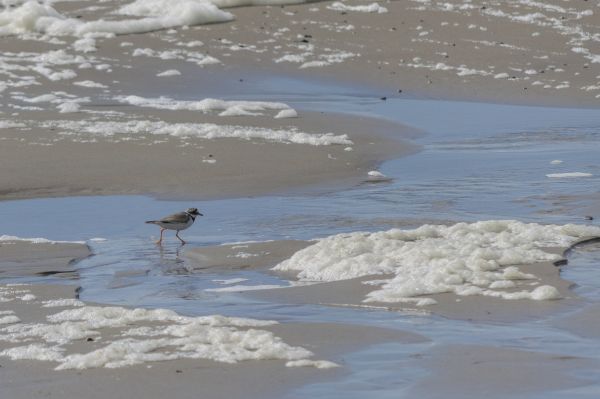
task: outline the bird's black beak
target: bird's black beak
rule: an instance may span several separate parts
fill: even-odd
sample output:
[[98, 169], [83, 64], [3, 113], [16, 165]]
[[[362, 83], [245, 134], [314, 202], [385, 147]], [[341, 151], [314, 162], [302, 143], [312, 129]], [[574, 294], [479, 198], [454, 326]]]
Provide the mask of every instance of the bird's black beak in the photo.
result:
[[200, 216], [205, 216], [203, 214], [198, 212], [197, 214]]

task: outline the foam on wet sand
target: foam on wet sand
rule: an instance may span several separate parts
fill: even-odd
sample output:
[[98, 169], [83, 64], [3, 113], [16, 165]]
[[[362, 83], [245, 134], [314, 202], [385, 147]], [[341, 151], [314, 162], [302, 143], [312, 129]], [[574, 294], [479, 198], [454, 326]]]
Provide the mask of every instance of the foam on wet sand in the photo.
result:
[[[0, 329], [0, 340], [16, 345], [2, 351], [0, 355], [16, 360], [48, 360], [59, 363], [56, 369], [82, 369], [98, 367], [115, 368], [156, 361], [173, 360], [183, 358], [198, 358], [227, 363], [235, 363], [247, 360], [264, 360], [278, 359], [288, 361], [306, 361], [302, 363], [292, 363], [289, 367], [297, 365], [313, 365], [309, 359], [313, 354], [303, 348], [289, 346], [273, 334], [260, 328], [277, 322], [217, 316], [186, 317], [165, 309], [130, 309], [115, 307], [81, 306], [78, 302], [76, 308], [64, 310], [47, 316], [47, 322], [27, 323], [14, 323], [10, 326]], [[102, 346], [87, 353], [65, 353], [66, 347], [74, 341], [88, 338], [102, 340]], [[1, 293], [4, 303], [20, 299], [16, 294], [29, 291], [21, 286], [16, 289], [4, 287]], [[112, 338], [102, 337], [102, 330], [119, 328], [119, 332], [111, 331]], [[320, 368], [338, 366], [331, 362], [313, 363]], [[73, 306], [65, 299], [54, 302], [54, 306]]]
[[[76, 397], [89, 390], [89, 383], [112, 382], [102, 388], [101, 393], [141, 395], [151, 398], [164, 397], [166, 387], [172, 390], [176, 383], [178, 395], [196, 395], [200, 383], [204, 394], [225, 395], [232, 398], [258, 397], [269, 392], [285, 392], [295, 386], [336, 373], [340, 363], [317, 358], [312, 352], [323, 352], [327, 358], [339, 358], [340, 354], [357, 345], [390, 341], [405, 344], [427, 342], [425, 338], [416, 334], [378, 328], [322, 323], [309, 324], [303, 323], [281, 324], [273, 321], [213, 315], [192, 317], [164, 309], [138, 309], [90, 304], [74, 299], [75, 289], [69, 286], [27, 285], [0, 285], [0, 356], [11, 360], [3, 360], [3, 374], [9, 382], [2, 388], [14, 398], [34, 395], [30, 390], [56, 391], [56, 381], [71, 381], [60, 388], [62, 397]], [[260, 378], [263, 383], [249, 390], [238, 382]], [[24, 295], [36, 296], [34, 300], [24, 301]], [[32, 378], [40, 378], [39, 382], [32, 382]], [[54, 381], [50, 386], [44, 381]], [[177, 382], [170, 379], [177, 375]]]
[[[404, 127], [372, 119], [305, 112], [298, 118], [274, 119], [277, 110], [268, 111], [262, 116], [219, 116], [212, 112], [208, 114], [186, 110], [172, 110], [136, 107], [134, 115], [113, 114], [87, 115], [82, 112], [65, 114], [68, 118], [46, 120], [32, 119], [0, 123], [12, 128], [2, 130], [6, 138], [0, 147], [0, 156], [20, 173], [0, 175], [0, 184], [5, 188], [4, 195], [14, 198], [99, 193], [149, 193], [175, 197], [192, 193], [203, 198], [267, 193], [291, 187], [336, 180], [343, 185], [360, 178], [378, 162], [390, 156], [415, 151], [409, 143], [383, 138], [373, 141], [372, 134], [385, 131], [408, 132]], [[69, 162], [56, 162], [59, 153], [68, 156]], [[331, 124], [335, 122], [335, 134], [327, 133]], [[132, 172], [126, 175], [119, 172], [124, 168]], [[34, 157], [37, 163], [29, 162]]]
[[353, 279], [369, 276], [385, 276], [369, 284], [378, 287], [365, 297], [363, 302], [404, 303], [413, 303], [419, 306], [437, 303], [429, 295], [451, 292], [459, 296], [483, 295], [510, 300], [518, 299], [545, 300], [557, 299], [561, 297], [557, 288], [547, 285], [525, 288], [537, 279], [536, 275], [522, 272], [517, 265], [545, 262], [556, 262], [562, 259], [559, 254], [548, 252], [544, 248], [554, 247], [567, 248], [583, 238], [600, 236], [600, 228], [592, 226], [528, 224], [512, 220], [469, 223], [459, 223], [451, 226], [435, 225], [425, 225], [413, 230], [393, 230], [371, 233], [352, 233], [335, 235], [320, 240], [316, 243], [296, 253], [289, 259], [276, 266], [273, 270], [284, 272], [295, 272], [301, 281], [319, 281], [328, 282]]

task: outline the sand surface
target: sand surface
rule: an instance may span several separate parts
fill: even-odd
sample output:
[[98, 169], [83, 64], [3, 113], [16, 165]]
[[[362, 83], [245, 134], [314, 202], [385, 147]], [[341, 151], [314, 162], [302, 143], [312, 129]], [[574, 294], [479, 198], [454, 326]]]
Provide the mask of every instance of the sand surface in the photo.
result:
[[[131, 95], [200, 100], [208, 97], [260, 100], [275, 94], [279, 100], [304, 94], [303, 81], [294, 83], [285, 77], [310, 77], [317, 93], [322, 83], [324, 96], [336, 93], [336, 82], [355, 85], [357, 92], [381, 99], [396, 95], [414, 98], [443, 98], [581, 106], [597, 106], [600, 89], [592, 44], [596, 43], [598, 12], [588, 12], [590, 3], [489, 2], [480, 0], [459, 8], [460, 3], [423, 1], [387, 2], [383, 14], [335, 10], [332, 2], [270, 7], [239, 7], [230, 10], [236, 18], [231, 22], [96, 39], [88, 50], [77, 47], [74, 37], [0, 37], [3, 74], [8, 77], [0, 92], [0, 156], [6, 165], [0, 173], [0, 198], [8, 199], [47, 196], [143, 193], [172, 198], [191, 196], [204, 198], [262, 194], [331, 181], [348, 186], [385, 159], [415, 150], [399, 147], [373, 133], [394, 133], [395, 138], [410, 136], [405, 128], [367, 119], [300, 111], [300, 119], [273, 120], [271, 112], [259, 117], [219, 117], [191, 111], [163, 111], [122, 105], [117, 97]], [[355, 142], [352, 153], [340, 145], [316, 147], [234, 139], [202, 140], [142, 133], [118, 135], [107, 138], [47, 125], [56, 120], [82, 120], [90, 123], [137, 120], [173, 123], [188, 122], [268, 128], [297, 128], [304, 132], [346, 134]], [[55, 2], [57, 11], [90, 22], [107, 16], [120, 2], [107, 2], [97, 9], [88, 9], [88, 2]], [[177, 69], [178, 75], [157, 77], [157, 73]], [[64, 104], [76, 107], [73, 113], [60, 113]], [[51, 100], [36, 98], [50, 93], [56, 97]], [[376, 85], [376, 90], [360, 85]]]
[[[471, 296], [458, 296], [452, 293], [438, 294], [426, 296], [436, 300], [437, 304], [422, 306], [416, 306], [412, 304], [376, 302], [362, 302], [366, 295], [378, 288], [363, 282], [375, 279], [384, 279], [391, 276], [380, 275], [337, 281], [263, 290], [252, 290], [242, 293], [256, 299], [279, 303], [315, 304], [346, 307], [361, 307], [365, 309], [377, 309], [420, 314], [433, 314], [454, 319], [478, 321], [505, 322], [536, 320], [541, 317], [572, 309], [579, 303], [579, 299], [570, 289], [572, 283], [561, 278], [559, 264], [564, 265], [566, 261], [556, 263], [544, 262], [527, 265], [517, 265], [523, 273], [531, 273], [537, 276], [536, 282], [542, 285], [551, 285], [559, 290], [563, 299], [550, 301], [508, 300], [477, 295]], [[240, 270], [249, 269], [262, 270], [267, 273], [275, 273], [269, 269], [311, 243], [300, 241], [273, 241], [264, 243], [250, 243], [240, 246], [235, 244], [201, 248], [187, 248], [184, 255], [190, 262], [189, 270], [203, 271], [209, 268], [216, 270]], [[294, 281], [296, 277], [292, 274], [284, 273], [279, 275]], [[548, 252], [563, 253], [561, 248], [548, 248]], [[513, 290], [517, 291], [524, 288], [519, 286]], [[240, 252], [247, 255], [242, 258]]]
[[91, 254], [89, 247], [85, 244], [69, 243], [35, 243], [24, 241], [4, 241], [0, 243], [0, 277], [16, 277], [32, 275], [48, 275], [55, 274], [63, 277], [72, 278], [77, 276], [76, 268], [74, 265], [77, 261], [86, 257]]
[[570, 194], [546, 196], [534, 197], [529, 200], [545, 204], [545, 208], [544, 213], [553, 214], [561, 212], [572, 215], [583, 223], [595, 225], [600, 221], [600, 193], [582, 195]]
[[415, 365], [426, 366], [430, 371], [430, 375], [417, 383], [410, 391], [410, 395], [429, 398], [453, 398], [476, 397], [504, 398], [519, 395], [531, 395], [584, 386], [594, 383], [593, 379], [575, 376], [578, 371], [588, 371], [598, 366], [595, 361], [584, 358], [506, 348], [472, 345], [443, 345], [437, 347], [430, 353], [415, 361]]
[[[336, 131], [350, 136], [354, 144], [351, 152], [346, 145], [315, 146], [302, 144], [274, 143], [262, 140], [180, 138], [145, 134], [135, 136], [98, 138], [62, 136], [37, 127], [25, 132], [8, 129], [0, 130], [4, 138], [0, 147], [0, 156], [7, 166], [0, 172], [1, 199], [76, 195], [147, 194], [169, 198], [195, 197], [194, 199], [263, 194], [310, 186], [316, 188], [325, 181], [333, 181], [341, 187], [355, 184], [368, 178], [367, 173], [384, 159], [416, 151], [416, 147], [408, 142], [397, 141], [406, 130], [399, 126], [366, 118], [307, 113], [296, 120], [284, 119], [238, 117], [225, 118], [227, 123], [288, 129], [291, 124], [303, 131], [324, 132]], [[158, 117], [165, 121], [182, 122], [198, 119], [192, 112], [172, 111], [167, 113], [155, 112], [151, 115], [140, 113], [142, 119]], [[203, 123], [210, 123], [213, 119], [202, 117]], [[372, 135], [377, 132], [383, 133], [380, 137]]]
[[596, 339], [600, 338], [600, 305], [596, 304], [588, 304], [580, 310], [556, 321], [554, 324], [561, 328], [574, 333], [585, 338]]
[[[468, 3], [457, 1], [442, 2], [409, 0], [380, 3], [388, 12], [380, 13], [335, 10], [332, 1], [286, 6], [260, 7], [240, 7], [228, 10], [236, 17], [233, 21], [216, 24], [97, 40], [97, 51], [90, 53], [112, 65], [110, 74], [89, 69], [77, 71], [79, 80], [90, 79], [114, 89], [140, 89], [148, 78], [166, 79], [171, 85], [183, 80], [185, 87], [195, 83], [199, 90], [222, 85], [211, 77], [210, 71], [224, 69], [228, 72], [227, 80], [253, 85], [246, 75], [251, 69], [339, 80], [359, 84], [377, 85], [382, 96], [394, 95], [564, 105], [596, 106], [598, 102], [597, 36], [600, 16], [593, 2], [565, 2], [557, 0], [538, 2], [476, 0]], [[104, 10], [86, 10], [86, 3], [74, 1], [54, 4], [58, 11], [90, 21], [103, 17]], [[40, 42], [0, 38], [3, 50], [10, 51], [53, 49], [58, 46]], [[199, 65], [188, 57], [160, 57], [160, 52], [173, 49], [194, 51], [215, 58], [220, 62]], [[157, 73], [176, 68], [182, 75], [156, 78]], [[156, 52], [133, 56], [137, 48]], [[109, 9], [119, 3], [109, 2], [102, 5]], [[186, 43], [198, 41], [203, 43], [186, 47]], [[63, 81], [49, 84], [59, 87]]]

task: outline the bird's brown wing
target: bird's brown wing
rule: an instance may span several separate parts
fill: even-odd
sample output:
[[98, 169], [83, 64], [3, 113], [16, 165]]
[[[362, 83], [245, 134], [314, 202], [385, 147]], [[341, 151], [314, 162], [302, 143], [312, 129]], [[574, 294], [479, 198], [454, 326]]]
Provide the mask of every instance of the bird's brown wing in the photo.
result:
[[188, 219], [189, 216], [184, 212], [180, 212], [175, 214], [167, 216], [161, 219], [160, 222], [165, 223], [186, 223]]

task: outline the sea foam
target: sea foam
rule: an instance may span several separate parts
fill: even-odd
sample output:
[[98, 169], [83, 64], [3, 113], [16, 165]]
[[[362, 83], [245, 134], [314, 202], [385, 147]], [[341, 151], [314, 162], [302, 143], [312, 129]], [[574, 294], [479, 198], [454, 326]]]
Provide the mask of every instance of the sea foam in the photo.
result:
[[198, 111], [204, 113], [208, 113], [218, 111], [220, 116], [251, 116], [262, 115], [262, 112], [271, 110], [282, 111], [292, 111], [297, 115], [293, 109], [286, 104], [278, 102], [246, 101], [229, 101], [209, 98], [198, 101], [190, 101], [174, 100], [167, 97], [153, 98], [147, 98], [131, 95], [129, 96], [118, 96], [115, 99], [121, 102], [141, 107], [172, 110], [183, 110]]
[[139, 135], [143, 134], [166, 135], [183, 138], [217, 139], [222, 138], [236, 138], [246, 140], [258, 139], [281, 143], [291, 143], [317, 146], [340, 145], [350, 145], [354, 143], [345, 135], [334, 135], [333, 133], [313, 134], [302, 132], [294, 128], [284, 129], [273, 129], [245, 126], [223, 125], [208, 123], [169, 123], [162, 121], [134, 120], [122, 122], [112, 121], [79, 121], [55, 120], [41, 123], [41, 127], [52, 128], [75, 134], [88, 134], [109, 137], [117, 135]]
[[[68, 309], [47, 316], [45, 322], [22, 323], [14, 311], [3, 311], [0, 315], [0, 340], [11, 344], [9, 348], [0, 351], [0, 356], [18, 360], [52, 361], [58, 363], [56, 369], [116, 368], [151, 362], [180, 359], [205, 359], [225, 363], [235, 363], [252, 360], [284, 360], [287, 367], [301, 367], [330, 368], [338, 365], [328, 361], [311, 359], [314, 354], [306, 349], [289, 345], [270, 331], [261, 329], [278, 323], [273, 321], [221, 316], [217, 315], [194, 317], [184, 316], [168, 309], [133, 309], [111, 306], [90, 306], [74, 299], [55, 299], [41, 301], [43, 307], [67, 307]], [[33, 296], [26, 286], [6, 286], [0, 286], [0, 298], [2, 302], [25, 301], [28, 295]], [[69, 351], [71, 344], [81, 340], [90, 342], [88, 351], [74, 353]], [[27, 306], [36, 307], [41, 305], [30, 301]]]
[[24, 238], [16, 236], [6, 235], [0, 235], [0, 242], [27, 242], [35, 244], [53, 244], [68, 243], [81, 244], [85, 244], [85, 241], [59, 241], [51, 240], [44, 238]]
[[537, 280], [535, 275], [523, 273], [516, 265], [560, 260], [562, 256], [544, 251], [549, 247], [567, 247], [585, 237], [600, 236], [600, 227], [575, 225], [552, 225], [528, 224], [513, 220], [460, 223], [451, 226], [435, 225], [425, 225], [413, 230], [395, 229], [372, 233], [359, 232], [330, 236], [296, 253], [291, 258], [274, 267], [276, 271], [296, 272], [301, 281], [335, 281], [368, 276], [385, 275], [385, 279], [377, 281], [378, 288], [369, 294], [364, 302], [417, 302], [417, 306], [430, 303], [421, 296], [450, 292], [459, 295], [481, 295], [498, 297], [506, 299], [530, 299], [534, 300], [555, 299], [560, 296], [555, 287], [541, 286], [531, 290], [501, 290], [512, 286], [509, 281], [517, 284], [522, 280]]
[[[137, 0], [115, 9], [110, 13], [97, 20], [87, 21], [76, 18], [71, 18], [60, 13], [48, 3], [44, 4], [31, 0], [13, 8], [7, 8], [0, 13], [0, 36], [37, 33], [55, 36], [71, 36], [82, 37], [88, 34], [99, 34], [118, 35], [149, 32], [183, 26], [188, 26], [229, 21], [235, 18], [232, 14], [220, 8], [225, 8], [242, 6], [296, 4], [306, 2], [302, 0]], [[111, 14], [133, 17], [129, 19], [106, 19]], [[79, 47], [83, 51], [93, 51], [94, 46], [87, 45]]]

